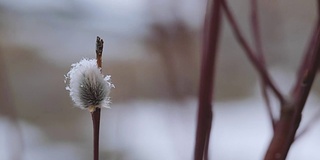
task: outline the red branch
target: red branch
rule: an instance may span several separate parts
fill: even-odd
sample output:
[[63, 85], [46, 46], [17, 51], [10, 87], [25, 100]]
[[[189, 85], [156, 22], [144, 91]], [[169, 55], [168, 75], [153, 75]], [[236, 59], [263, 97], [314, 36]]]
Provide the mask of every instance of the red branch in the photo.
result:
[[[297, 84], [301, 83], [303, 76], [301, 76], [305, 70], [307, 66], [310, 62], [310, 57], [311, 59], [310, 53], [311, 55], [315, 47], [317, 38], [317, 34], [314, 33], [316, 33], [318, 28], [318, 24], [316, 23], [313, 30], [311, 37], [310, 41], [309, 39], [309, 44], [304, 54], [304, 58], [297, 73], [297, 80], [296, 84]], [[293, 92], [297, 92], [298, 88], [299, 90], [299, 85], [296, 85], [294, 88]]]
[[[275, 85], [266, 69], [263, 53], [257, 13], [257, 0], [251, 0], [251, 23], [255, 44], [256, 54], [250, 47], [241, 32], [227, 4], [226, 0], [214, 0], [213, 4], [208, 3], [207, 12], [205, 22], [203, 52], [200, 83], [199, 104], [195, 154], [195, 160], [208, 160], [208, 150], [210, 133], [212, 116], [212, 110], [211, 105], [213, 92], [212, 89], [213, 85], [215, 60], [219, 33], [220, 19], [220, 5], [225, 13], [237, 40], [244, 50], [246, 55], [254, 66], [261, 78], [264, 98], [267, 104], [270, 120], [271, 118], [274, 129], [274, 133], [266, 154], [264, 160], [285, 160], [286, 157], [291, 146], [295, 139], [295, 136], [300, 124], [304, 107], [312, 86], [314, 80], [320, 65], [320, 0], [318, 0], [318, 20], [312, 37], [305, 53], [305, 57], [302, 61], [299, 69], [296, 83], [291, 93], [290, 97], [286, 98], [283, 95]], [[267, 93], [267, 89], [271, 89], [272, 93], [277, 97], [281, 105], [280, 119], [276, 122], [273, 116]], [[312, 118], [312, 120], [307, 127], [302, 133], [304, 133], [319, 118]]]
[[274, 135], [272, 139], [265, 157], [265, 160], [275, 160], [273, 159], [281, 160], [285, 159], [290, 148], [294, 140], [295, 134], [300, 124], [301, 119], [302, 115], [301, 114], [310, 91], [320, 62], [320, 42], [319, 25], [316, 34], [317, 36], [316, 45], [311, 54], [310, 53], [308, 59], [310, 59], [307, 65], [301, 65], [305, 67], [302, 75], [302, 80], [297, 82], [296, 86], [298, 86], [296, 90], [292, 94], [293, 100], [290, 105], [287, 106], [281, 113], [279, 122], [277, 123]]
[[[101, 109], [98, 107], [97, 107], [94, 112], [91, 113], [93, 124], [93, 144], [94, 148], [93, 155], [93, 160], [99, 160], [99, 137], [100, 123]], [[99, 37], [97, 37], [96, 42], [96, 53], [97, 65], [99, 69], [100, 67], [100, 71], [102, 71], [102, 58], [103, 46], [104, 40]]]
[[[260, 62], [264, 67], [266, 66], [265, 63], [264, 55], [262, 47], [262, 43], [261, 39], [258, 15], [258, 9], [257, 0], [251, 0], [251, 26], [252, 28], [254, 41], [258, 59]], [[267, 87], [266, 83], [264, 79], [262, 79], [261, 82], [262, 93], [264, 100], [265, 101], [268, 114], [271, 121], [272, 127], [274, 131], [275, 125], [275, 121], [271, 106], [269, 97], [267, 91]]]
[[302, 116], [302, 112], [309, 94], [314, 80], [319, 66], [320, 60], [320, 29], [319, 20], [318, 18], [317, 27], [314, 33], [315, 39], [314, 43], [311, 41], [309, 53], [306, 53], [300, 69], [299, 70], [300, 74], [295, 86], [294, 92], [291, 93], [292, 98], [292, 102], [281, 113], [279, 122], [277, 123], [273, 138], [272, 139], [265, 157], [265, 160], [275, 160], [273, 159], [281, 160], [285, 159], [291, 146], [294, 141], [296, 132], [299, 127], [301, 120]]
[[[318, 69], [320, 61], [320, 29], [319, 20], [318, 20], [316, 29], [313, 34], [314, 35], [311, 40], [300, 69], [299, 69], [297, 81], [290, 98], [285, 98], [271, 80], [270, 76], [267, 71], [265, 65], [262, 48], [261, 38], [260, 38], [257, 14], [257, 5], [256, 0], [251, 0], [252, 29], [256, 48], [257, 56], [253, 51], [248, 44], [241, 33], [237, 24], [227, 5], [226, 0], [222, 0], [222, 7], [238, 41], [242, 47], [251, 62], [257, 70], [265, 86], [263, 86], [263, 92], [267, 104], [269, 115], [273, 122], [274, 126], [274, 134], [264, 160], [284, 160], [294, 140], [295, 135], [301, 120], [301, 115]], [[269, 87], [279, 100], [281, 105], [280, 119], [276, 122], [274, 120], [266, 91], [267, 87]], [[318, 8], [320, 4], [318, 0]]]
[[196, 140], [195, 147], [194, 160], [203, 160], [208, 158], [208, 150], [210, 134], [212, 117], [212, 106], [211, 106], [213, 94], [213, 84], [215, 67], [219, 34], [221, 14], [220, 9], [221, 4], [221, 0], [215, 0], [213, 1], [208, 1], [206, 14], [204, 27], [203, 42], [203, 47], [201, 73], [200, 80], [199, 101], [198, 116], [197, 123]]
[[278, 89], [274, 84], [269, 75], [265, 67], [261, 64], [259, 59], [257, 58], [252, 50], [249, 46], [248, 44], [241, 33], [237, 23], [234, 18], [234, 17], [228, 7], [226, 0], [222, 0], [221, 3], [222, 3], [222, 7], [230, 24], [237, 39], [239, 43], [245, 51], [246, 54], [249, 59], [256, 69], [257, 69], [258, 73], [266, 84], [273, 92], [279, 100], [281, 104], [285, 103], [286, 100]]

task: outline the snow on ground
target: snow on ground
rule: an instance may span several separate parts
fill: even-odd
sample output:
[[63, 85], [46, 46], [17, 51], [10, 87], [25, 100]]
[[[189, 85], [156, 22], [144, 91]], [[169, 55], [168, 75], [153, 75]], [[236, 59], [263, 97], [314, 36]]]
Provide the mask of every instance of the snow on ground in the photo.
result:
[[[37, 127], [25, 122], [21, 121], [20, 120], [19, 125], [21, 129], [23, 140], [23, 145], [22, 160], [79, 160], [83, 160], [87, 158], [82, 150], [78, 147], [69, 143], [65, 142], [66, 143], [60, 142], [51, 142], [47, 140], [47, 138], [41, 130]], [[17, 154], [16, 150], [20, 148], [15, 146], [14, 144], [16, 139], [14, 131], [16, 131], [12, 126], [12, 122], [8, 121], [6, 118], [0, 117], [0, 160], [12, 160], [12, 155]]]

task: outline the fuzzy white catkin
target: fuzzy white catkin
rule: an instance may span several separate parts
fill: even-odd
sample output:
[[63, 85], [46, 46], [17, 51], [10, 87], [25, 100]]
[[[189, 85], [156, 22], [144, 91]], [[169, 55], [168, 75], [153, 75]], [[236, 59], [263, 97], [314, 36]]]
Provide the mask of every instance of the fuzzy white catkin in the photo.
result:
[[104, 76], [100, 71], [97, 65], [96, 59], [87, 59], [83, 58], [80, 62], [72, 64], [72, 67], [65, 77], [65, 82], [67, 85], [66, 90], [70, 91], [70, 96], [77, 107], [84, 109], [88, 109], [92, 107], [102, 107], [109, 108], [110, 100], [109, 94], [111, 90], [114, 86], [111, 82], [111, 76], [109, 75]]

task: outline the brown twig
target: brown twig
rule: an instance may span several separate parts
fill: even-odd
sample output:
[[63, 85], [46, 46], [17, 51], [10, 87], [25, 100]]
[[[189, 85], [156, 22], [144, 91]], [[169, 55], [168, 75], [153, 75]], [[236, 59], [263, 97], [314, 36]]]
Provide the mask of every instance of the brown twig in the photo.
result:
[[314, 80], [319, 66], [320, 60], [320, 33], [319, 16], [318, 14], [317, 28], [313, 35], [317, 35], [316, 36], [314, 45], [312, 45], [311, 53], [305, 55], [307, 60], [307, 61], [303, 60], [302, 63], [307, 63], [300, 66], [304, 67], [300, 70], [304, 71], [298, 76], [302, 78], [296, 82], [295, 89], [291, 94], [292, 98], [291, 103], [287, 107], [283, 107], [280, 117], [280, 119], [277, 124], [275, 130], [274, 135], [268, 148], [265, 158], [265, 160], [284, 160], [286, 157], [291, 146], [294, 141], [294, 139], [296, 132], [299, 127], [301, 120], [303, 110]]
[[206, 141], [204, 149], [204, 160], [208, 160], [209, 158], [209, 153], [210, 137], [211, 129], [212, 125], [212, 119], [213, 117], [212, 112], [209, 112], [209, 118], [207, 119], [211, 119], [209, 122], [208, 120], [207, 129], [208, 131], [206, 137]]
[[[320, 5], [320, 0], [318, 0], [318, 19], [316, 24], [316, 28], [313, 33], [314, 33], [314, 35], [310, 43], [308, 51], [305, 55], [304, 59], [303, 64], [299, 70], [300, 72], [300, 77], [295, 86], [296, 90], [292, 93], [292, 96], [296, 99], [297, 107], [295, 111], [295, 116], [301, 116], [301, 114], [304, 108], [307, 99], [309, 94], [318, 69], [320, 65]], [[302, 132], [306, 132], [311, 125], [319, 118], [320, 112], [319, 110], [316, 115], [312, 118], [310, 122], [307, 126]], [[296, 120], [296, 123], [298, 123], [298, 120]], [[295, 129], [295, 133], [296, 131], [298, 129]]]
[[[311, 59], [310, 53], [311, 55], [314, 49], [315, 49], [317, 34], [315, 34], [317, 31], [318, 27], [318, 23], [317, 22], [313, 30], [310, 40], [309, 39], [309, 44], [305, 51], [303, 60], [301, 64], [300, 65], [299, 69], [297, 73], [297, 80], [296, 84], [297, 84], [301, 83], [303, 76], [301, 76], [305, 70], [307, 66], [310, 62], [310, 57]], [[299, 85], [296, 85], [293, 90], [292, 92], [297, 92], [298, 88], [299, 90]]]
[[[251, 25], [253, 33], [253, 37], [255, 44], [255, 48], [257, 53], [257, 57], [260, 62], [264, 67], [266, 66], [265, 61], [264, 55], [262, 47], [262, 43], [261, 39], [258, 14], [258, 9], [257, 0], [251, 0]], [[267, 87], [266, 83], [264, 79], [262, 79], [261, 82], [262, 93], [266, 106], [269, 118], [271, 121], [272, 127], [274, 131], [275, 125], [275, 120], [274, 116], [272, 112], [271, 104], [270, 103], [270, 99], [267, 92]]]
[[199, 102], [198, 114], [197, 123], [196, 140], [195, 147], [194, 160], [203, 160], [204, 158], [208, 159], [208, 155], [208, 150], [210, 134], [212, 117], [212, 105], [211, 107], [213, 92], [213, 84], [215, 67], [219, 34], [221, 15], [220, 9], [221, 7], [221, 0], [214, 0], [212, 1], [208, 1], [205, 19], [203, 39], [202, 62], [200, 79]]
[[[101, 109], [98, 107], [97, 107], [94, 112], [91, 112], [93, 124], [93, 137], [94, 135], [93, 141], [94, 151], [93, 156], [93, 160], [99, 160], [99, 137], [100, 123]], [[102, 70], [102, 58], [103, 46], [104, 40], [99, 37], [97, 37], [96, 42], [96, 53], [97, 65], [100, 69], [101, 72]]]
[[[280, 121], [275, 122], [271, 111], [271, 107], [269, 106], [268, 107], [269, 116], [272, 118], [274, 126], [274, 134], [264, 160], [284, 160], [294, 140], [295, 134], [300, 124], [301, 118], [301, 114], [308, 96], [320, 63], [320, 30], [319, 19], [317, 23], [317, 28], [314, 32], [313, 37], [305, 54], [305, 57], [302, 63], [296, 83], [290, 99], [285, 99], [278, 89], [271, 80], [271, 79], [266, 69], [263, 54], [259, 31], [256, 1], [252, 0], [252, 26], [255, 43], [258, 55], [256, 56], [244, 38], [232, 14], [231, 13], [225, 0], [222, 0], [222, 7], [226, 14], [226, 16], [230, 23], [236, 37], [251, 62], [258, 71], [258, 72], [266, 86], [263, 90], [267, 105], [270, 105], [268, 101], [266, 89], [269, 87], [279, 100], [281, 105]], [[320, 5], [318, 0], [318, 6]]]
[[275, 85], [273, 81], [271, 80], [270, 76], [267, 71], [265, 67], [261, 64], [259, 60], [255, 55], [251, 48], [250, 48], [248, 44], [241, 33], [237, 23], [234, 18], [234, 17], [228, 7], [226, 0], [221, 0], [222, 8], [223, 9], [230, 24], [232, 28], [237, 40], [244, 50], [247, 56], [256, 69], [257, 69], [258, 73], [266, 84], [273, 92], [279, 100], [281, 104], [284, 104], [286, 100], [283, 95]]

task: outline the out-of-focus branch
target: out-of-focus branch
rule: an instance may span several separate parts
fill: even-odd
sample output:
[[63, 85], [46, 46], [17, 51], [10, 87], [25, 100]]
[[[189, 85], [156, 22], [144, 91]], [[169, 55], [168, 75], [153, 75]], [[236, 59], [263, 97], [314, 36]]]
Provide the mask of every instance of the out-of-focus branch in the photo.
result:
[[314, 80], [319, 66], [320, 60], [320, 32], [319, 17], [318, 15], [317, 27], [316, 31], [312, 34], [316, 35], [315, 41], [314, 45], [311, 45], [311, 53], [305, 55], [307, 60], [307, 61], [303, 60], [302, 63], [307, 63], [302, 65], [303, 67], [303, 71], [298, 77], [302, 78], [296, 82], [295, 89], [291, 95], [292, 99], [290, 103], [287, 107], [283, 107], [281, 112], [280, 119], [277, 123], [275, 130], [274, 135], [268, 148], [265, 158], [265, 160], [275, 160], [273, 159], [281, 160], [285, 159], [291, 146], [294, 141], [296, 132], [299, 127], [301, 120], [303, 110]]
[[[303, 110], [305, 102], [306, 101], [311, 88], [312, 84], [317, 72], [317, 68], [319, 68], [320, 59], [319, 61], [319, 59], [320, 55], [317, 55], [320, 50], [320, 15], [318, 15], [318, 20], [316, 24], [316, 26], [311, 37], [309, 44], [305, 53], [303, 61], [302, 61], [298, 72], [297, 79], [295, 86], [293, 90], [292, 95], [297, 102], [297, 106], [295, 114], [296, 116], [301, 117], [301, 114]], [[319, 118], [320, 116], [320, 112], [317, 112], [317, 113], [300, 133], [300, 134], [295, 137], [295, 140], [299, 138], [307, 132]], [[295, 123], [300, 123], [300, 120], [296, 120], [299, 121]], [[319, 1], [318, 4], [320, 4]], [[320, 10], [319, 7], [318, 10]]]
[[227, 4], [226, 0], [222, 0], [222, 9], [223, 9], [230, 24], [232, 28], [237, 40], [244, 50], [247, 56], [256, 69], [257, 69], [258, 73], [266, 84], [273, 92], [279, 100], [281, 104], [284, 104], [286, 100], [283, 96], [279, 90], [271, 79], [265, 67], [260, 62], [260, 61], [249, 46], [248, 44], [241, 33], [237, 23], [234, 18]]
[[[317, 34], [313, 34], [316, 33], [318, 28], [318, 24], [316, 24], [313, 30], [309, 43], [308, 47], [306, 49], [302, 63], [300, 65], [299, 69], [297, 73], [297, 80], [296, 84], [302, 83], [301, 82], [303, 77], [300, 75], [303, 75], [303, 71], [304, 73], [307, 66], [310, 62], [310, 56], [311, 58], [310, 53], [311, 55], [314, 49], [315, 49]], [[293, 92], [297, 92], [296, 91], [299, 87], [299, 85], [296, 85], [293, 90]]]
[[[293, 91], [290, 96], [291, 97], [286, 98], [281, 94], [279, 90], [272, 81], [270, 76], [267, 71], [265, 65], [259, 28], [258, 24], [257, 9], [257, 0], [252, 0], [251, 3], [252, 27], [257, 55], [253, 51], [248, 44], [241, 32], [227, 4], [226, 0], [221, 0], [222, 7], [237, 39], [251, 62], [257, 70], [264, 83], [263, 93], [267, 103], [270, 117], [273, 121], [274, 130], [274, 134], [271, 141], [264, 159], [267, 160], [285, 160], [291, 146], [294, 141], [296, 132], [299, 127], [301, 119], [301, 115], [310, 91], [318, 69], [320, 65], [320, 0], [318, 0], [318, 17], [317, 26], [314, 32], [304, 58], [302, 62], [301, 67], [298, 73], [298, 77]], [[270, 88], [279, 100], [281, 105], [280, 119], [276, 122], [275, 122], [267, 95], [266, 89]], [[315, 122], [318, 118], [313, 118], [311, 122], [307, 125], [307, 129]]]
[[[313, 36], [309, 43], [310, 43], [306, 52], [300, 68], [298, 72], [297, 80], [293, 91], [291, 94], [291, 98], [290, 102], [287, 107], [283, 107], [282, 110], [279, 121], [277, 122], [275, 130], [274, 135], [268, 148], [265, 158], [265, 160], [282, 160], [286, 159], [289, 150], [291, 146], [295, 139], [295, 135], [300, 124], [302, 116], [302, 112], [309, 94], [318, 69], [320, 64], [320, 0], [318, 0], [318, 18], [316, 24], [316, 28], [312, 34]], [[317, 120], [313, 119], [313, 123]], [[298, 135], [299, 138], [302, 135]]]
[[213, 118], [212, 112], [209, 112], [209, 114], [210, 114], [208, 119], [211, 119], [211, 121], [208, 121], [207, 128], [208, 131], [206, 136], [206, 140], [204, 152], [204, 160], [209, 160], [209, 149], [210, 141], [210, 137], [212, 122], [212, 116]]
[[[260, 32], [258, 13], [258, 7], [257, 0], [251, 0], [251, 27], [253, 32], [253, 36], [255, 47], [257, 53], [257, 57], [261, 64], [265, 67], [266, 67], [264, 55], [262, 47], [262, 42]], [[271, 104], [270, 103], [270, 99], [267, 92], [267, 87], [266, 83], [264, 79], [262, 79], [261, 82], [262, 93], [264, 100], [266, 104], [267, 111], [272, 125], [273, 131], [275, 127], [275, 120], [274, 116], [272, 112]]]
[[304, 68], [300, 69], [304, 72], [299, 73], [302, 75], [299, 75], [300, 79], [296, 82], [295, 86], [296, 90], [292, 93], [293, 99], [295, 99], [298, 104], [297, 111], [298, 112], [302, 112], [305, 102], [306, 101], [313, 83], [314, 79], [315, 78], [320, 61], [320, 19], [318, 19], [317, 24], [317, 28], [314, 33], [315, 36], [316, 34], [315, 42], [310, 42], [314, 44], [311, 47], [310, 52], [312, 53], [307, 53], [305, 58], [308, 61], [304, 61], [305, 64], [301, 65]]
[[213, 87], [214, 75], [216, 61], [217, 49], [219, 38], [220, 29], [221, 21], [221, 10], [220, 12], [221, 4], [221, 0], [215, 0], [211, 1], [209, 0], [207, 4], [207, 9], [205, 18], [203, 38], [202, 60], [201, 67], [200, 83], [199, 98], [199, 104], [197, 122], [196, 140], [195, 147], [194, 160], [207, 160], [208, 156], [208, 151], [210, 134], [212, 117], [212, 106], [211, 106], [213, 94]]

